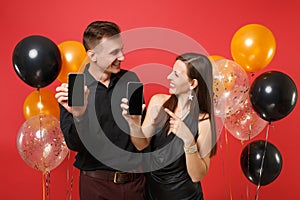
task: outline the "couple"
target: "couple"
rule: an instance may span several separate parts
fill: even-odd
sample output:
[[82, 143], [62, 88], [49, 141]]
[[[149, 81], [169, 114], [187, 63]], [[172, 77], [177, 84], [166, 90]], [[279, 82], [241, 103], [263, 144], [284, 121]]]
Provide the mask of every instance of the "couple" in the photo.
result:
[[[194, 53], [186, 53], [178, 56], [175, 60], [172, 72], [167, 77], [170, 82], [169, 95], [163, 94], [157, 94], [152, 97], [143, 116], [128, 114], [128, 101], [125, 97], [126, 93], [122, 87], [126, 87], [128, 81], [139, 81], [138, 77], [132, 72], [120, 69], [120, 64], [124, 60], [122, 40], [120, 36], [120, 29], [115, 23], [103, 21], [94, 21], [86, 29], [83, 36], [83, 42], [90, 62], [86, 67], [84, 72], [86, 77], [85, 90], [85, 102], [83, 107], [68, 107], [68, 84], [62, 83], [56, 90], [56, 98], [60, 105], [60, 114], [61, 128], [68, 147], [77, 153], [74, 165], [80, 170], [80, 200], [112, 199], [203, 199], [203, 195], [200, 180], [207, 174], [210, 164], [210, 159], [216, 152], [216, 138], [212, 99], [212, 65], [206, 56]], [[145, 164], [143, 155], [158, 151], [159, 153], [152, 156], [149, 162], [157, 167], [153, 170], [143, 174]], [[121, 149], [134, 155], [142, 155], [131, 159], [123, 156], [110, 149]], [[126, 127], [121, 129], [115, 119], [119, 113]], [[101, 138], [99, 142], [93, 143], [94, 138]], [[114, 93], [115, 88], [121, 85], [121, 89]], [[111, 148], [107, 143], [112, 143], [115, 147]], [[121, 161], [124, 167], [118, 167]], [[98, 147], [102, 150], [99, 154]], [[91, 136], [91, 140], [85, 139]], [[168, 161], [172, 157], [172, 162]], [[92, 153], [96, 151], [96, 155]]]

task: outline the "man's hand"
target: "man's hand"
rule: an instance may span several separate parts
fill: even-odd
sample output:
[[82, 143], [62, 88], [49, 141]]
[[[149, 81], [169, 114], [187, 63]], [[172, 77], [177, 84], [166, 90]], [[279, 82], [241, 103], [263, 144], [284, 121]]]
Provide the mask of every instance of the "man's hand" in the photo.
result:
[[87, 106], [88, 100], [89, 90], [86, 85], [84, 89], [85, 89], [84, 96], [85, 94], [84, 102], [84, 106], [74, 106], [72, 107], [68, 106], [68, 84], [66, 83], [62, 83], [61, 85], [56, 88], [56, 92], [55, 97], [57, 99], [58, 103], [62, 105], [67, 111], [73, 114], [73, 118], [74, 117], [79, 119], [85, 112]]

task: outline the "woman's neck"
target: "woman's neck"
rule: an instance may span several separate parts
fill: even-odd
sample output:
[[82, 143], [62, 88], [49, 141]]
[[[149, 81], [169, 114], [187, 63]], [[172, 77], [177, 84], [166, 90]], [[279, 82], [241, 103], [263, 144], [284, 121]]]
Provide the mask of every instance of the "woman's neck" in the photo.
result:
[[178, 102], [176, 110], [177, 115], [182, 118], [182, 117], [186, 116], [186, 114], [190, 112], [191, 100], [190, 100], [188, 95], [187, 95], [182, 94], [177, 96], [178, 100]]

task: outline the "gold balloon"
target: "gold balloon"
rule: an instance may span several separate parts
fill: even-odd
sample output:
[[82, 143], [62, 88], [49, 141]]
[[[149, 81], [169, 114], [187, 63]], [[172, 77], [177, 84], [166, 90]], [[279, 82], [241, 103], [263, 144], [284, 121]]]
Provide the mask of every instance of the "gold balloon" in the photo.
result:
[[26, 98], [23, 105], [23, 111], [25, 119], [28, 119], [34, 116], [41, 114], [46, 114], [51, 115], [59, 119], [60, 112], [59, 109], [58, 103], [55, 98], [55, 94], [54, 91], [45, 89], [42, 89], [31, 92]]
[[274, 56], [276, 49], [276, 42], [273, 33], [269, 29], [262, 25], [258, 24], [249, 24], [240, 28], [234, 35], [231, 42], [231, 52], [233, 60], [239, 64], [245, 71], [250, 72], [255, 72], [264, 68], [270, 63]]
[[60, 43], [58, 46], [61, 53], [62, 59], [62, 65], [60, 73], [57, 78], [61, 83], [66, 83], [68, 78], [68, 73], [73, 72], [77, 72], [82, 71], [81, 66], [83, 66], [86, 62], [87, 64], [87, 58], [85, 49], [82, 43], [75, 41], [67, 41]]
[[207, 57], [212, 61], [220, 60], [221, 59], [226, 59], [222, 56], [216, 55], [212, 55]]
[[213, 81], [213, 86], [214, 98], [217, 99], [221, 98], [221, 97], [225, 91], [225, 87], [221, 80], [216, 78], [214, 78]]

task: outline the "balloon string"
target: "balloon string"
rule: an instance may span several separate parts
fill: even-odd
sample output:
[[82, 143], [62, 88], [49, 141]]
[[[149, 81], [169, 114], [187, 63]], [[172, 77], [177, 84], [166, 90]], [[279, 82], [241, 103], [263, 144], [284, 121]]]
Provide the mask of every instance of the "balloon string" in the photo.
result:
[[43, 194], [43, 198], [41, 199], [46, 200], [50, 200], [50, 172], [46, 171], [47, 172], [43, 172], [42, 177], [42, 184], [43, 186], [42, 185], [43, 190], [42, 188]]
[[68, 164], [66, 172], [67, 185], [68, 183], [67, 187], [66, 196], [66, 200], [68, 200], [69, 194], [70, 196], [69, 185], [69, 179], [70, 173], [69, 164], [70, 156], [70, 152], [69, 150], [67, 158]]
[[259, 179], [257, 187], [255, 196], [255, 200], [258, 200], [258, 196], [259, 190], [261, 187], [261, 179], [263, 171], [264, 161], [267, 147], [268, 139], [269, 131], [271, 124], [271, 123], [270, 121], [267, 127], [266, 136], [264, 150], [262, 158], [261, 166], [259, 172]]
[[[67, 179], [68, 187], [66, 195], [66, 200], [72, 200], [72, 196], [73, 180], [73, 171], [72, 169], [72, 174], [71, 172], [70, 174], [70, 169], [72, 164], [70, 161], [71, 161], [70, 157], [71, 159], [71, 151], [69, 151], [68, 154], [68, 159], [67, 157], [68, 162], [67, 173]], [[70, 176], [70, 175], [71, 173], [71, 177]], [[72, 168], [73, 169], [73, 167]]]
[[46, 174], [46, 196], [47, 198], [45, 199], [49, 200], [50, 198], [50, 172], [47, 171]]
[[[228, 132], [225, 126], [225, 137], [226, 147], [226, 151], [228, 162], [228, 168], [231, 169], [230, 157], [229, 148], [228, 136]], [[229, 199], [232, 200], [232, 196], [231, 181], [230, 176], [228, 176], [229, 182]]]
[[38, 106], [39, 110], [39, 114], [42, 114], [42, 100], [40, 90], [40, 88], [37, 89], [37, 90], [39, 94], [39, 101]]
[[[225, 169], [225, 161], [226, 160], [222, 159], [222, 169], [225, 179], [229, 182], [228, 186], [229, 184], [229, 195], [228, 193], [226, 185], [224, 187], [226, 198], [227, 199], [233, 200], [232, 199], [232, 194], [231, 189], [230, 176], [226, 176], [226, 171], [229, 171]], [[226, 126], [224, 130], [225, 145], [226, 149], [225, 150], [225, 157], [227, 160], [230, 166], [230, 164], [229, 159], [229, 151], [228, 142], [227, 131]], [[222, 137], [220, 137], [220, 147], [221, 151], [223, 150], [223, 146], [222, 143], [223, 145]], [[230, 167], [229, 165], [229, 169]]]
[[[241, 169], [240, 174], [240, 178], [241, 192], [241, 198], [239, 199], [243, 199], [243, 191], [242, 193], [243, 183], [244, 183], [243, 180], [243, 172]], [[245, 182], [246, 188], [245, 194], [247, 200], [248, 198], [249, 200], [249, 195], [248, 186]], [[241, 146], [243, 150], [244, 147], [244, 140], [241, 140]], [[250, 134], [248, 134], [249, 138], [248, 138], [250, 141]], [[248, 160], [249, 162], [249, 159]]]
[[[249, 172], [250, 168], [250, 145], [247, 145], [248, 150], [247, 153], [248, 151], [247, 158], [248, 156], [247, 161], [248, 161], [247, 164], [247, 170], [248, 170], [247, 174], [250, 174], [250, 170]], [[249, 188], [247, 182], [246, 184], [246, 192], [245, 190], [246, 194], [246, 199], [249, 199]], [[249, 130], [250, 128], [250, 132], [248, 134], [248, 140], [252, 139], [251, 138], [252, 129], [252, 125], [251, 123]], [[241, 144], [244, 144], [244, 142], [242, 141], [243, 143]], [[242, 170], [241, 173], [242, 175]]]
[[[226, 179], [225, 170], [226, 172], [225, 167], [225, 162], [223, 158], [223, 155], [222, 157], [222, 171], [225, 179]], [[223, 144], [222, 146], [223, 140], [221, 136], [220, 139], [220, 149], [222, 153], [223, 148]], [[226, 198], [224, 199], [228, 199], [227, 188], [226, 190], [226, 185], [224, 185], [225, 196]]]
[[45, 181], [44, 172], [42, 175], [42, 199], [45, 200], [46, 199], [45, 190]]

